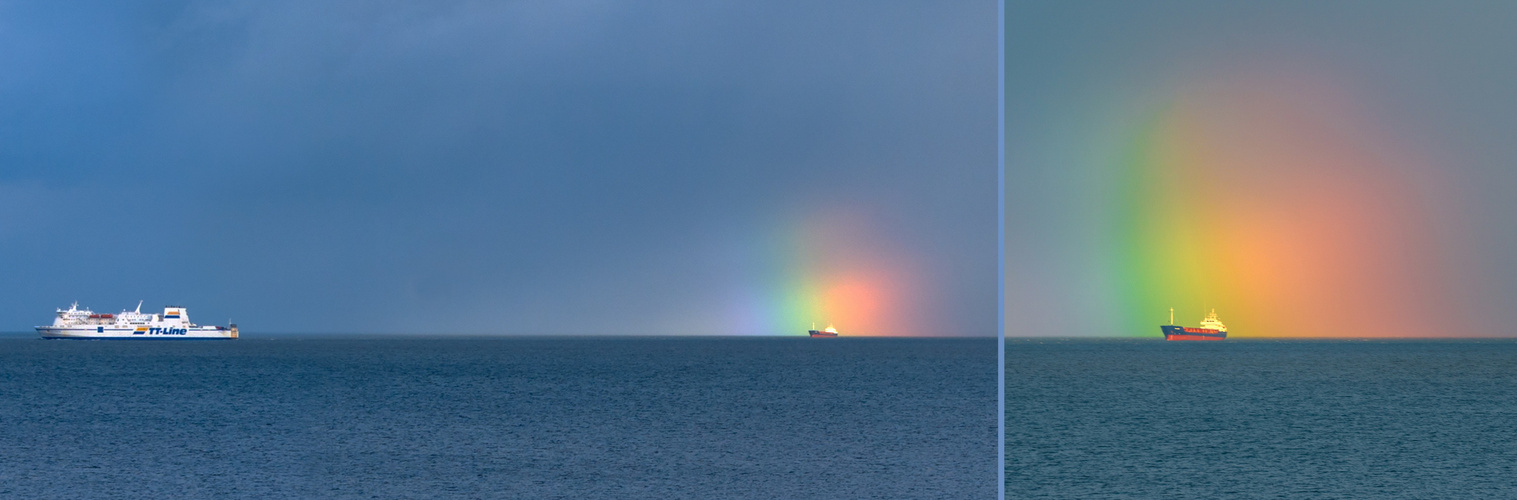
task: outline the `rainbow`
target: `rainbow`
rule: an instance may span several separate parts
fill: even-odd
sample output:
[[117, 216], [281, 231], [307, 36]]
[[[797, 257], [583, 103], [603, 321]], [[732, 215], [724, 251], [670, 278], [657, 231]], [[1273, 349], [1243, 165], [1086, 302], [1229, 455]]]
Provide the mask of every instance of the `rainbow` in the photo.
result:
[[740, 334], [803, 336], [813, 326], [835, 325], [842, 336], [909, 336], [953, 334], [928, 331], [920, 317], [922, 281], [910, 254], [879, 235], [878, 224], [859, 211], [836, 208], [818, 208], [808, 213], [796, 216], [782, 228], [769, 232], [767, 240], [752, 247], [765, 249], [766, 255], [750, 259], [762, 263], [753, 273], [759, 277], [748, 281], [755, 284], [742, 293], [736, 315], [746, 327]]
[[1140, 122], [1121, 156], [1113, 260], [1124, 335], [1156, 337], [1172, 306], [1179, 324], [1192, 324], [1214, 307], [1234, 337], [1455, 337], [1483, 335], [1451, 312], [1469, 297], [1458, 286], [1449, 242], [1459, 241], [1454, 216], [1446, 211], [1450, 180], [1439, 176], [1440, 168], [1379, 127], [1341, 85], [1315, 74], [1272, 71], [1211, 81], [1181, 89]]

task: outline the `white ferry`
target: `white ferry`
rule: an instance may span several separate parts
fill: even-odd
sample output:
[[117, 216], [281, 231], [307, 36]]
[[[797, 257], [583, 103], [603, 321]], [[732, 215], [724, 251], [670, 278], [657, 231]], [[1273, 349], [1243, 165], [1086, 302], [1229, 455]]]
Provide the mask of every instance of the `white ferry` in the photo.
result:
[[43, 339], [238, 339], [238, 330], [235, 324], [227, 326], [199, 326], [190, 322], [185, 307], [167, 306], [161, 314], [141, 314], [141, 301], [133, 312], [125, 310], [118, 314], [98, 314], [88, 309], [79, 309], [76, 301], [68, 310], [58, 309], [53, 325], [35, 327]]

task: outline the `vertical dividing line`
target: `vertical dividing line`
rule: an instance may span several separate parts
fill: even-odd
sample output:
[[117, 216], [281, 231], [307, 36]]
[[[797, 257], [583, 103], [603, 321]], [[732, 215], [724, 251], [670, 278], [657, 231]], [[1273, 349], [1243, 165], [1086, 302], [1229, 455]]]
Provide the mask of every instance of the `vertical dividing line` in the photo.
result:
[[1005, 55], [1006, 46], [1005, 25], [1006, 18], [1005, 0], [998, 0], [998, 86], [997, 101], [998, 123], [997, 179], [998, 197], [998, 236], [997, 259], [998, 287], [997, 296], [998, 362], [997, 366], [998, 380], [997, 472], [997, 498], [1005, 500], [1005, 425], [1006, 419], [1005, 406], [1005, 279], [1006, 258], [1005, 247], [1005, 212], [1006, 208], [1005, 195]]

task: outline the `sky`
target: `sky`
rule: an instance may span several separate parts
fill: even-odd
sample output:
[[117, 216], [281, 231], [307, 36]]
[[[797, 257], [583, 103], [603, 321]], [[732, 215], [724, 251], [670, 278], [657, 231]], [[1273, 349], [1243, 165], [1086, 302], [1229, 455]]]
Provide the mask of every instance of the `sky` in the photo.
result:
[[1006, 328], [1008, 336], [1156, 337], [1173, 307], [1176, 323], [1193, 326], [1211, 309], [1228, 325], [1230, 337], [1506, 337], [1517, 335], [1517, 266], [1510, 265], [1517, 245], [1517, 143], [1510, 132], [1517, 129], [1517, 62], [1510, 55], [1517, 42], [1517, 3], [1472, 1], [1452, 2], [1338, 0], [1255, 2], [1173, 1], [1124, 2], [1008, 1], [1006, 29]]
[[28, 331], [74, 301], [100, 312], [183, 304], [198, 324], [238, 323], [244, 333], [380, 333], [636, 335], [795, 335], [832, 323], [846, 335], [996, 335], [997, 6], [995, 2], [577, 2], [189, 1], [185, 2], [0, 2], [0, 300], [0, 331]]

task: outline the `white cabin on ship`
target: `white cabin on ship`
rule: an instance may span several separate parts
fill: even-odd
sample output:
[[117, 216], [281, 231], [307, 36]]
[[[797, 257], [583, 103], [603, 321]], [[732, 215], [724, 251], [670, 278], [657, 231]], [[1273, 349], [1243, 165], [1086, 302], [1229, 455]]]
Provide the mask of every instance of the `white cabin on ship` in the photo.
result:
[[225, 327], [212, 325], [205, 326], [195, 325], [189, 321], [186, 307], [167, 306], [161, 314], [141, 314], [141, 301], [135, 310], [124, 310], [117, 314], [100, 314], [87, 309], [79, 309], [76, 301], [68, 310], [58, 309], [52, 325], [35, 327], [41, 337], [47, 339], [238, 339], [238, 329], [234, 323]]
[[1227, 332], [1227, 327], [1219, 320], [1215, 309], [1212, 309], [1208, 315], [1200, 321], [1200, 328], [1223, 332]]

